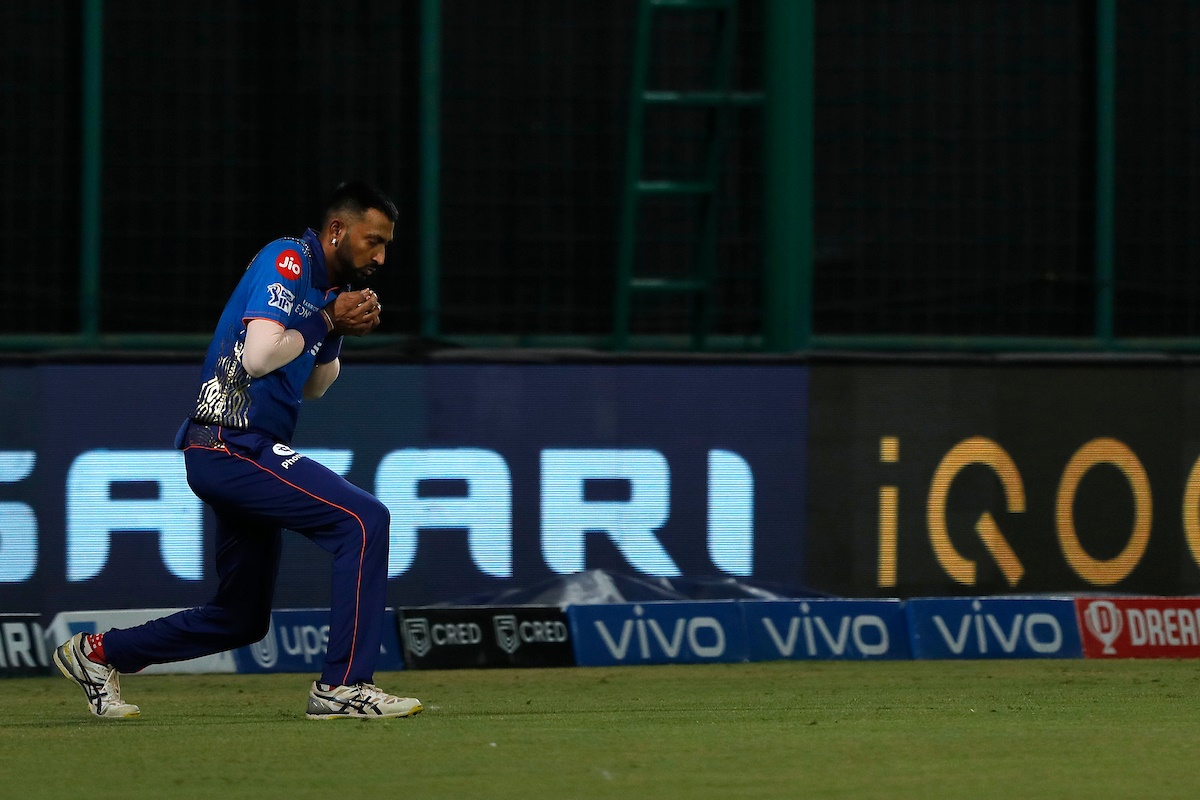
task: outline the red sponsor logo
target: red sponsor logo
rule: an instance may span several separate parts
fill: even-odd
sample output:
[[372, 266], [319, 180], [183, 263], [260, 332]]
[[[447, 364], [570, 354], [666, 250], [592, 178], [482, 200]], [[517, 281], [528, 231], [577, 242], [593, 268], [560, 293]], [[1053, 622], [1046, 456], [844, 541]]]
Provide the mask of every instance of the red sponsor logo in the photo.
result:
[[301, 255], [296, 250], [288, 249], [281, 252], [277, 258], [276, 267], [278, 273], [286, 279], [291, 280], [299, 279], [302, 269]]
[[1123, 598], [1076, 598], [1075, 603], [1083, 639], [1085, 657], [1092, 658], [1200, 658], [1200, 597], [1155, 597]]

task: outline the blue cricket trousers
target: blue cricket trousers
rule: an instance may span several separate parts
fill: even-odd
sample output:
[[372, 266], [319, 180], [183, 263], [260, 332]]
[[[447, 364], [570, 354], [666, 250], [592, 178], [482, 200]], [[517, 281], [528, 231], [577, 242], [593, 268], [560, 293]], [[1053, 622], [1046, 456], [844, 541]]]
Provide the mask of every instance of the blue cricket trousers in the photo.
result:
[[119, 672], [133, 673], [149, 665], [199, 657], [254, 643], [267, 634], [281, 550], [281, 529], [296, 530], [333, 555], [330, 626], [327, 656], [321, 680], [332, 685], [372, 681], [381, 646], [385, 611], [390, 513], [378, 499], [320, 464], [271, 439], [254, 433], [192, 423], [182, 437], [188, 481], [193, 491], [214, 510], [217, 522], [215, 552], [218, 589], [209, 603], [131, 628], [109, 630], [104, 639], [106, 658]]

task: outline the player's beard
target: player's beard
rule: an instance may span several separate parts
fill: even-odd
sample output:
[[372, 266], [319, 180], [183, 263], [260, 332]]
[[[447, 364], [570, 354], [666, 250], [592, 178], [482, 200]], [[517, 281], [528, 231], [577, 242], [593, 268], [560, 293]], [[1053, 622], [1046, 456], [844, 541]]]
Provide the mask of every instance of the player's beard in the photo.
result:
[[354, 263], [352, 254], [348, 248], [344, 251], [335, 251], [340, 275], [343, 283], [359, 288], [368, 282], [368, 273], [375, 269], [376, 265], [372, 262], [360, 267]]
[[375, 264], [370, 264], [364, 267], [354, 267], [352, 275], [351, 282], [356, 288], [360, 288], [369, 284], [370, 273], [374, 272], [375, 268]]

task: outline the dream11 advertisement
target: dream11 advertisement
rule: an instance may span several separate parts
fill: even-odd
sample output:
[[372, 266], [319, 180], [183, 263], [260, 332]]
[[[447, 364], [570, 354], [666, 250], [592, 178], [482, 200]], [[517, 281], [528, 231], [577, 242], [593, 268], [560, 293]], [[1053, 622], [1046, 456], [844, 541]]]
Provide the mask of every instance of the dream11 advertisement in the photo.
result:
[[[378, 496], [391, 510], [388, 603], [397, 606], [464, 600], [595, 568], [645, 577], [730, 577], [798, 587], [805, 575], [807, 369], [801, 366], [705, 365], [354, 364], [351, 359], [326, 397], [305, 404], [292, 446]], [[8, 422], [0, 436], [0, 612], [43, 613], [81, 609], [191, 606], [207, 601], [215, 586], [211, 554], [212, 517], [187, 486], [182, 454], [172, 449], [174, 434], [193, 403], [198, 365], [12, 365], [0, 368], [0, 413]], [[288, 533], [274, 602], [277, 608], [328, 606], [330, 557], [299, 535]]]

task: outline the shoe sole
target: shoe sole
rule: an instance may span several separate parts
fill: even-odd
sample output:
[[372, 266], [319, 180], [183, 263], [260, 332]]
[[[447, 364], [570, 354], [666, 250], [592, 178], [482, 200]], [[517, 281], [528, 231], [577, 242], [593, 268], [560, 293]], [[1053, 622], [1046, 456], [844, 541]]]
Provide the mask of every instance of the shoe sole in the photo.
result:
[[118, 717], [104, 717], [95, 713], [90, 700], [82, 686], [79, 679], [74, 675], [64, 661], [62, 652], [65, 645], [55, 649], [52, 657], [55, 664], [63, 676], [75, 683], [85, 694], [85, 698], [90, 712], [95, 716], [102, 719], [123, 718], [128, 719], [140, 716], [140, 709], [131, 713], [127, 713]]
[[359, 720], [385, 719], [408, 718], [420, 714], [423, 710], [423, 706], [418, 705], [406, 713], [386, 715], [362, 715], [340, 714], [316, 714], [306, 713], [306, 718], [312, 720], [354, 719]]

